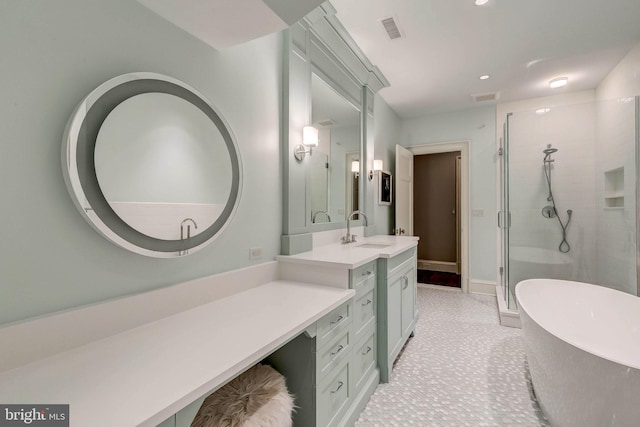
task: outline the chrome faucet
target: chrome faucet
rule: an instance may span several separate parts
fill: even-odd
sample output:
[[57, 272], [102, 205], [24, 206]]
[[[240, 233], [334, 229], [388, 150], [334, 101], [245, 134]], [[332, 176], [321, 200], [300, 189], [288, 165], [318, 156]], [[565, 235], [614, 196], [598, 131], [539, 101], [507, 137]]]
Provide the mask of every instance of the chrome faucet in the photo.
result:
[[[180, 229], [180, 237], [181, 241], [185, 241], [185, 236], [184, 229], [185, 223], [189, 222], [193, 223], [195, 229], [197, 229], [198, 228], [196, 222], [191, 218], [186, 218], [181, 222]], [[190, 239], [191, 235], [190, 237], [191, 224], [187, 224], [187, 228], [186, 237], [187, 240]], [[179, 255], [184, 255], [188, 254], [188, 249], [184, 249], [186, 250], [179, 251]]]
[[350, 222], [354, 215], [361, 215], [364, 220], [364, 227], [368, 226], [368, 221], [366, 215], [358, 210], [351, 212], [347, 218], [347, 230], [346, 235], [341, 238], [341, 242], [344, 244], [352, 243], [356, 242], [356, 235], [354, 234], [352, 235], [350, 231]]
[[316, 218], [318, 214], [323, 214], [327, 216], [328, 222], [331, 222], [331, 218], [328, 212], [320, 210], [319, 210], [315, 212], [312, 217], [312, 223], [316, 223]]

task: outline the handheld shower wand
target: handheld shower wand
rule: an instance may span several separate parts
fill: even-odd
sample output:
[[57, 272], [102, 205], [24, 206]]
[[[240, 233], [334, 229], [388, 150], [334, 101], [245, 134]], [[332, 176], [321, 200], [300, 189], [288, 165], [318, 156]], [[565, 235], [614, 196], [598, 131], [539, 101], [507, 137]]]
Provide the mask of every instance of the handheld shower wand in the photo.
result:
[[552, 206], [545, 206], [542, 210], [542, 215], [548, 218], [556, 217], [560, 225], [562, 232], [562, 240], [558, 248], [559, 252], [566, 253], [572, 249], [567, 240], [567, 230], [572, 218], [573, 211], [571, 209], [567, 210], [568, 217], [566, 223], [563, 222], [558, 213], [552, 191], [551, 178], [551, 165], [555, 160], [551, 159], [552, 154], [559, 150], [556, 148], [552, 148], [551, 144], [548, 144], [546, 149], [542, 150], [545, 155], [543, 160], [544, 170], [548, 188], [548, 194], [547, 201], [551, 202]]

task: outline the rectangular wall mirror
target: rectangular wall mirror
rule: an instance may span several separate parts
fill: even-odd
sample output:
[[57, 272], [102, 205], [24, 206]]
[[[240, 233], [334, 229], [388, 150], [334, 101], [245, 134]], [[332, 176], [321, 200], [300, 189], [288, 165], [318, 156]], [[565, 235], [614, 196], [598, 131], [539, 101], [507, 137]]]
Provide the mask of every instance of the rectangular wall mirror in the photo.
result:
[[[311, 124], [320, 131], [318, 146], [314, 148], [308, 164], [308, 187], [310, 203], [308, 218], [310, 224], [340, 223], [346, 221], [346, 216], [359, 207], [360, 141], [360, 110], [341, 95], [316, 73], [312, 73], [311, 82]], [[357, 161], [357, 172], [352, 170]]]

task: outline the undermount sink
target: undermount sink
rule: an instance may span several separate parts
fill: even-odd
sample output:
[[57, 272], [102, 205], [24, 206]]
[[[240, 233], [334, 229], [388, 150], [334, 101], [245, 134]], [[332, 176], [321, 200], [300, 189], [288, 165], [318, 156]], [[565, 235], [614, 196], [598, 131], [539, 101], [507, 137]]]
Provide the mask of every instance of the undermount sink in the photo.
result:
[[391, 246], [391, 244], [383, 243], [364, 243], [357, 245], [357, 247], [364, 248], [369, 248], [378, 249], [385, 248]]

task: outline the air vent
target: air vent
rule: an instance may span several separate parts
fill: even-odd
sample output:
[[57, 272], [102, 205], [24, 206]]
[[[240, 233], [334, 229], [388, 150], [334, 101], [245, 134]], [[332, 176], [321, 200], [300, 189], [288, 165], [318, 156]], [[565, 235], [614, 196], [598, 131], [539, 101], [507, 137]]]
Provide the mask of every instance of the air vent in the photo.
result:
[[476, 94], [471, 96], [473, 97], [475, 102], [483, 102], [494, 101], [498, 99], [499, 98], [499, 94], [497, 91], [496, 93]]
[[324, 127], [335, 125], [337, 123], [332, 119], [325, 119], [327, 120], [322, 120], [317, 122], [317, 125]]
[[393, 17], [389, 17], [380, 21], [388, 35], [391, 40], [403, 37], [396, 22], [396, 21]]

